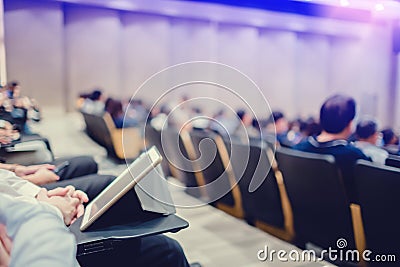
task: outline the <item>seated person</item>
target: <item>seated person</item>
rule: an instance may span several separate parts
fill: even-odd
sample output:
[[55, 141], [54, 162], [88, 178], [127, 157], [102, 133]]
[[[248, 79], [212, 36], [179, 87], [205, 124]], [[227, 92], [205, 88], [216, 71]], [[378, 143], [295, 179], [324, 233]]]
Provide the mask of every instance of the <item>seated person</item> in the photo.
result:
[[244, 110], [240, 109], [242, 110], [238, 110], [236, 114], [240, 121], [239, 125], [237, 125], [236, 129], [233, 135], [238, 137], [242, 140], [245, 140], [249, 138], [258, 138], [260, 137], [260, 133], [259, 128], [255, 128], [253, 125], [253, 117], [249, 113]]
[[116, 128], [133, 127], [137, 126], [138, 125], [138, 121], [134, 118], [127, 116], [125, 116], [125, 111], [124, 113], [122, 102], [118, 100], [110, 99], [108, 99], [106, 103], [106, 110], [111, 116], [114, 122]]
[[[37, 185], [42, 185], [47, 188], [51, 189], [62, 186], [72, 185], [77, 188], [86, 192], [91, 198], [95, 196], [105, 188], [110, 183], [116, 178], [114, 176], [97, 174], [98, 166], [92, 157], [86, 156], [81, 156], [61, 158], [54, 160], [49, 160], [47, 164], [33, 165], [23, 165], [19, 164], [20, 160], [15, 162], [15, 157], [8, 157], [9, 152], [1, 155], [7, 156], [5, 159], [7, 163], [0, 163], [0, 168], [14, 172], [19, 176]], [[52, 171], [57, 167], [55, 166], [67, 161], [69, 165], [57, 174]], [[0, 136], [4, 136], [2, 140], [0, 137], [0, 144], [8, 143], [9, 139], [3, 140], [8, 133], [5, 129], [0, 129]], [[44, 159], [40, 153], [37, 157]]]
[[353, 144], [358, 148], [367, 156], [371, 158], [373, 162], [378, 162], [376, 163], [384, 164], [389, 154], [386, 150], [378, 147], [379, 135], [381, 134], [377, 130], [377, 124], [373, 120], [365, 119], [360, 121], [357, 125], [356, 131], [356, 135], [357, 141]]
[[156, 106], [151, 110], [149, 118], [150, 124], [153, 128], [159, 131], [160, 131], [164, 128], [162, 127], [167, 127], [167, 123], [169, 111], [167, 105], [163, 105], [159, 108]]
[[[77, 218], [83, 214], [83, 203], [89, 201], [82, 191], [75, 191], [73, 187], [63, 188], [58, 188], [54, 190], [48, 191], [19, 178], [12, 173], [4, 170], [0, 170], [0, 225], [0, 266], [8, 266], [9, 262], [15, 266], [78, 266], [75, 260], [76, 247], [75, 240], [63, 225], [69, 225]], [[189, 265], [181, 247], [176, 241], [162, 235], [138, 238], [135, 242], [125, 242], [117, 251], [113, 250], [108, 255], [93, 254], [89, 257], [78, 258], [82, 266], [127, 266], [127, 264], [134, 266], [167, 266], [176, 267]], [[5, 233], [3, 224], [7, 227], [7, 235]], [[16, 201], [21, 197], [26, 201]]]
[[3, 109], [1, 113], [2, 119], [8, 120], [11, 123], [23, 134], [31, 135], [32, 133], [27, 123], [28, 119], [32, 119], [35, 121], [40, 121], [40, 113], [39, 108], [35, 100], [22, 95], [21, 92], [21, 88], [18, 82], [15, 81], [8, 84], [7, 89], [3, 95], [2, 103]]
[[[62, 217], [59, 210], [50, 205], [45, 202], [39, 202], [27, 197], [20, 196], [16, 198], [0, 192], [0, 266], [4, 267], [11, 266], [26, 266], [39, 267], [43, 266], [66, 267], [79, 266], [74, 256], [76, 253], [76, 246], [75, 239], [64, 225]], [[2, 187], [3, 191], [6, 188]]]
[[[34, 164], [40, 162], [49, 162], [53, 160], [53, 155], [49, 144], [47, 139], [42, 137], [39, 135], [21, 135], [20, 131], [16, 130], [14, 126], [10, 122], [6, 120], [0, 120], [0, 157], [3, 158], [2, 161], [7, 161], [15, 163], [24, 164]], [[9, 151], [10, 147], [16, 150]]]
[[295, 146], [295, 149], [307, 152], [323, 154], [329, 154], [335, 156], [335, 161], [341, 172], [343, 180], [350, 202], [355, 203], [357, 199], [355, 194], [354, 175], [354, 165], [358, 159], [370, 160], [363, 152], [354, 146], [348, 143], [347, 139], [352, 132], [352, 126], [353, 120], [356, 114], [356, 103], [353, 98], [343, 95], [334, 95], [326, 100], [323, 104], [320, 110], [320, 122], [322, 129], [322, 133], [316, 137], [310, 137], [305, 141]]
[[266, 127], [266, 138], [268, 141], [272, 135], [276, 134], [276, 140], [279, 144], [280, 145], [284, 147], [292, 147], [302, 139], [298, 139], [296, 135], [288, 135], [289, 129], [289, 123], [282, 112], [277, 111], [273, 111], [268, 121], [268, 123]]
[[64, 187], [70, 185], [83, 191], [87, 192], [90, 198], [94, 198], [99, 193], [113, 181], [116, 177], [109, 175], [101, 175], [97, 174], [97, 163], [90, 157], [80, 156], [82, 157], [77, 157], [61, 159], [56, 160], [55, 163], [61, 162], [66, 159], [70, 164], [58, 174], [54, 174], [55, 165], [50, 164], [46, 164], [26, 166], [14, 164], [8, 164], [0, 163], [0, 169], [7, 170], [13, 172], [18, 176], [34, 184], [42, 186], [48, 189], [53, 189], [59, 187]]
[[80, 109], [81, 111], [85, 113], [90, 114], [101, 116], [104, 114], [105, 107], [105, 103], [104, 103], [102, 91], [98, 89], [96, 89], [90, 94], [89, 94], [87, 98], [85, 98]]
[[382, 135], [383, 143], [384, 146], [382, 147], [389, 152], [391, 154], [399, 155], [399, 139], [391, 128], [388, 128], [381, 131]]

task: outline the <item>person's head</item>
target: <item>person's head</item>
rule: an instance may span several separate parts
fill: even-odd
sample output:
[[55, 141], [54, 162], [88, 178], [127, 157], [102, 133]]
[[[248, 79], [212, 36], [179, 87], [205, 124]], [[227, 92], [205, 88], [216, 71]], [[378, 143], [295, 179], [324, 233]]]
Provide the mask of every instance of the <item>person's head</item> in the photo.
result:
[[396, 144], [396, 140], [397, 140], [396, 136], [394, 132], [391, 128], [388, 128], [381, 131], [382, 135], [382, 137], [384, 145], [391, 145]]
[[19, 86], [19, 82], [17, 81], [11, 81], [8, 85], [8, 89], [12, 91], [17, 87]]
[[351, 126], [352, 122], [355, 117], [356, 113], [356, 103], [354, 99], [348, 96], [342, 95], [334, 95], [326, 100], [323, 104], [320, 110], [320, 123], [323, 130], [324, 131], [331, 134], [343, 134], [348, 137], [351, 133]]
[[244, 116], [246, 112], [243, 110], [238, 110], [236, 113], [238, 118], [241, 120], [243, 120]]
[[237, 113], [238, 118], [240, 119], [245, 126], [251, 126], [253, 122], [253, 117], [248, 113], [244, 110], [240, 109], [242, 110], [238, 110]]
[[[17, 139], [15, 136], [16, 133], [13, 132], [13, 125], [9, 122], [5, 120], [0, 120], [0, 144], [9, 144], [12, 140]], [[19, 133], [18, 136], [19, 138]]]
[[101, 100], [100, 99], [102, 95], [102, 92], [99, 90], [94, 90], [89, 97], [90, 100], [95, 101]]
[[356, 134], [357, 140], [362, 141], [364, 141], [375, 145], [376, 144], [379, 137], [379, 133], [377, 130], [377, 123], [370, 119], [362, 119], [357, 125], [356, 130]]
[[18, 81], [13, 81], [9, 83], [8, 82], [7, 88], [8, 92], [8, 96], [9, 98], [13, 98], [15, 92], [16, 90], [18, 95], [20, 92], [20, 86]]
[[282, 112], [278, 111], [273, 111], [269, 119], [270, 123], [274, 123], [275, 125], [277, 135], [278, 134], [284, 133], [288, 131], [289, 129], [289, 123]]

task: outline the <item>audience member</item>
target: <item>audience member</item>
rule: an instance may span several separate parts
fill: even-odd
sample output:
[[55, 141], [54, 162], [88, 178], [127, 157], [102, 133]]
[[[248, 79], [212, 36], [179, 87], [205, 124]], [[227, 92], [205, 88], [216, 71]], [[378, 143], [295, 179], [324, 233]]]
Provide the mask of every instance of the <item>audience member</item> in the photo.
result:
[[373, 162], [378, 162], [376, 163], [384, 164], [389, 154], [386, 150], [378, 147], [379, 138], [380, 134], [377, 129], [377, 124], [373, 120], [367, 119], [362, 119], [357, 125], [356, 132], [356, 136], [357, 140], [354, 145], [361, 150], [365, 155], [371, 158]]
[[196, 107], [194, 108], [192, 108], [192, 124], [193, 130], [204, 130], [208, 128], [209, 126], [209, 119], [205, 116], [200, 108]]
[[105, 104], [103, 100], [103, 95], [101, 90], [97, 89], [96, 89], [86, 98], [84, 100], [80, 109], [82, 112], [95, 115], [102, 116], [104, 113], [105, 108]]
[[271, 113], [266, 129], [266, 139], [271, 139], [268, 137], [275, 135], [276, 135], [276, 140], [281, 146], [288, 147], [292, 147], [302, 139], [298, 137], [298, 133], [293, 133], [290, 135], [288, 135], [290, 129], [289, 128], [289, 123], [288, 121], [282, 112], [278, 111], [275, 111]]
[[125, 116], [125, 111], [124, 113], [122, 102], [119, 100], [109, 99], [105, 102], [107, 102], [105, 109], [111, 116], [114, 122], [116, 128], [133, 127], [137, 126], [139, 122], [135, 119], [127, 116]]
[[124, 110], [125, 110], [126, 115], [125, 115], [129, 120], [136, 121], [138, 125], [139, 124], [143, 125], [147, 117], [149, 112], [148, 110], [141, 99], [131, 99]]
[[57, 165], [68, 160], [69, 165], [57, 174], [54, 173], [55, 165], [48, 164], [25, 166], [14, 164], [0, 164], [0, 169], [13, 172], [21, 178], [34, 184], [42, 186], [50, 190], [59, 187], [64, 187], [71, 185], [80, 190], [86, 192], [90, 198], [94, 198], [99, 193], [115, 179], [115, 177], [110, 175], [101, 175], [97, 174], [97, 164], [91, 157], [83, 156], [78, 157], [61, 158], [53, 162]]
[[72, 267], [79, 266], [75, 257], [76, 253], [76, 245], [74, 236], [69, 231], [64, 224], [60, 211], [44, 202], [34, 201], [34, 198], [19, 196], [16, 198], [5, 194], [3, 190], [7, 190], [7, 186], [0, 185], [0, 217], [0, 266], [4, 267], [11, 266], [24, 266], [41, 267], [45, 266], [60, 267]]
[[399, 154], [399, 139], [398, 137], [391, 128], [387, 128], [381, 131], [382, 135], [383, 143], [384, 147], [383, 148], [389, 152], [391, 154]]
[[[75, 191], [73, 187], [59, 188], [49, 191], [36, 186], [16, 176], [12, 173], [4, 170], [0, 170], [0, 199], [5, 200], [0, 202], [10, 204], [11, 206], [7, 205], [0, 209], [0, 222], [10, 228], [5, 237], [3, 231], [1, 232], [0, 253], [5, 254], [4, 261], [8, 261], [7, 254], [12, 264], [14, 257], [20, 257], [24, 259], [29, 259], [31, 255], [24, 255], [31, 253], [25, 243], [30, 242], [31, 232], [26, 228], [26, 224], [32, 219], [35, 224], [39, 223], [42, 226], [47, 226], [51, 229], [58, 229], [58, 233], [63, 233], [62, 235], [51, 236], [46, 234], [46, 230], [42, 236], [33, 238], [41, 239], [43, 243], [41, 245], [47, 247], [47, 242], [60, 239], [56, 238], [65, 235], [60, 225], [62, 225], [62, 221], [59, 218], [57, 223], [54, 218], [56, 213], [62, 218], [67, 225], [74, 222], [74, 220], [83, 214], [83, 203], [88, 201], [86, 195], [80, 191]], [[94, 255], [80, 259], [81, 266], [96, 266], [125, 265], [129, 262], [133, 266], [167, 266], [176, 267], [189, 265], [182, 249], [176, 241], [162, 235], [146, 237], [137, 240], [137, 242], [125, 242], [117, 251], [113, 251], [104, 256], [100, 255]], [[39, 266], [48, 266], [44, 263], [54, 262], [57, 267], [61, 259], [72, 266], [76, 266], [75, 257], [76, 244], [69, 242], [61, 242], [65, 246], [55, 246], [56, 250], [62, 247], [64, 253], [58, 254], [49, 253], [49, 250], [45, 250], [39, 249], [32, 253], [38, 256], [35, 260]], [[31, 202], [37, 205], [35, 208], [29, 207], [20, 207], [19, 211], [31, 211], [26, 214], [17, 212], [11, 212], [12, 205], [21, 205], [21, 203], [11, 203], [12, 199], [7, 199], [4, 194], [14, 198], [19, 197], [27, 198]], [[59, 209], [46, 219], [48, 220], [41, 220], [46, 217], [43, 212], [52, 212], [50, 207], [40, 206], [37, 203], [47, 203]], [[11, 239], [7, 236], [15, 237], [17, 234], [21, 234], [19, 239]], [[39, 227], [31, 230], [35, 233], [43, 228]], [[9, 225], [8, 222], [14, 218], [14, 223]], [[9, 243], [16, 241], [14, 246]], [[7, 246], [4, 246], [5, 242], [3, 240], [7, 241]], [[47, 225], [46, 221], [53, 225]], [[21, 251], [18, 249], [23, 249], [25, 246], [25, 250]], [[16, 254], [19, 250], [21, 254]], [[63, 257], [69, 257], [67, 260]], [[47, 241], [46, 238], [52, 239]]]
[[51, 149], [49, 149], [49, 144], [47, 139], [39, 136], [33, 135], [28, 137], [25, 135], [21, 135], [19, 131], [15, 129], [11, 123], [5, 120], [0, 120], [0, 155], [1, 161], [6, 161], [14, 163], [23, 164], [34, 164], [40, 162], [49, 162], [53, 160], [53, 155]]
[[162, 105], [159, 109], [156, 107], [154, 107], [151, 111], [150, 115], [151, 115], [150, 121], [150, 125], [155, 129], [159, 131], [161, 131], [163, 128], [168, 126], [168, 121], [167, 123], [169, 111], [167, 105]]
[[309, 136], [316, 136], [320, 134], [321, 134], [322, 130], [321, 126], [317, 120], [312, 117], [310, 117], [306, 120], [301, 122], [300, 129], [301, 134], [302, 132], [303, 139]]
[[322, 133], [316, 137], [309, 137], [306, 141], [299, 144], [294, 147], [296, 149], [308, 152], [323, 154], [330, 154], [334, 156], [337, 165], [341, 172], [346, 190], [350, 201], [352, 202], [356, 202], [357, 198], [355, 194], [354, 177], [354, 165], [358, 159], [370, 160], [361, 150], [348, 143], [347, 139], [352, 132], [352, 126], [353, 120], [356, 114], [356, 103], [354, 99], [344, 95], [334, 95], [325, 101], [320, 110], [320, 122], [322, 129]]
[[259, 129], [254, 128], [253, 125], [253, 118], [249, 113], [242, 109], [241, 109], [236, 112], [237, 116], [240, 120], [240, 123], [236, 128], [234, 135], [242, 139], [245, 138], [245, 139], [250, 138], [256, 138], [260, 137], [260, 133]]
[[40, 111], [38, 105], [35, 100], [22, 95], [21, 92], [21, 88], [18, 82], [14, 81], [8, 84], [6, 91], [3, 92], [1, 98], [1, 103], [0, 118], [8, 121], [13, 124], [15, 129], [16, 129], [23, 134], [29, 135], [33, 134], [29, 127], [27, 123], [29, 119], [36, 121], [40, 121]]

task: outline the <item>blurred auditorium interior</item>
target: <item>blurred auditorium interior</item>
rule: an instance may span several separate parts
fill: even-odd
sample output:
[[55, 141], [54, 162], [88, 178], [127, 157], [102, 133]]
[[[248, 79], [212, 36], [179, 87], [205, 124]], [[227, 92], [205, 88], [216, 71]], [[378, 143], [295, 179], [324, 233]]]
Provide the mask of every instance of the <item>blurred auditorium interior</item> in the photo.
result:
[[[40, 107], [40, 122], [29, 117], [21, 130], [30, 127], [28, 133], [36, 133], [48, 140], [54, 157], [89, 155], [94, 157], [102, 174], [119, 175], [133, 159], [149, 146], [155, 145], [163, 155], [163, 169], [171, 186], [170, 190], [175, 203], [192, 203], [193, 208], [177, 207], [177, 214], [189, 222], [189, 228], [168, 234], [182, 245], [189, 262], [197, 262], [203, 266], [400, 266], [400, 264], [329, 259], [300, 261], [260, 260], [260, 253], [267, 245], [270, 250], [299, 251], [306, 249], [320, 251], [330, 244], [337, 249], [336, 241], [343, 237], [358, 252], [370, 249], [387, 256], [391, 253], [399, 257], [397, 243], [400, 233], [396, 224], [400, 218], [394, 209], [400, 201], [399, 138], [400, 130], [400, 0], [251, 0], [247, 1], [207, 0], [4, 0], [0, 2], [0, 83], [6, 91], [14, 81], [23, 95], [28, 97]], [[397, 140], [383, 148], [389, 153], [384, 164], [357, 162], [354, 173], [356, 184], [371, 191], [390, 190], [386, 192], [360, 194], [359, 204], [346, 199], [333, 158], [292, 153], [289, 145], [261, 138], [272, 121], [274, 139], [278, 133], [278, 118], [271, 119], [274, 110], [282, 112], [289, 122], [288, 137], [293, 144], [300, 142], [302, 125], [318, 124], [321, 106], [327, 98], [337, 93], [353, 97], [358, 106], [354, 122], [363, 117], [374, 118], [379, 130], [390, 129]], [[222, 108], [233, 114], [240, 109], [252, 114], [253, 127], [261, 131], [256, 137], [244, 126], [247, 139], [227, 140], [224, 135], [197, 119], [198, 124], [184, 129], [187, 122], [202, 113], [206, 119], [218, 121], [217, 114]], [[217, 71], [221, 66], [250, 82], [241, 84], [233, 95], [212, 84], [196, 84], [170, 91], [171, 87], [186, 81], [187, 77], [197, 77], [195, 71], [206, 72], [206, 78], [227, 74]], [[134, 116], [132, 123], [118, 126], [113, 114], [92, 115], [82, 109], [95, 91], [101, 92], [103, 103], [107, 98], [120, 100], [125, 117]], [[191, 160], [194, 165], [208, 150], [217, 150], [209, 166], [190, 166], [183, 172], [168, 155], [176, 153]], [[152, 125], [150, 121], [164, 107], [178, 113], [168, 129]], [[216, 197], [214, 190], [190, 190], [190, 188], [210, 183], [219, 177], [227, 183], [230, 189]], [[239, 151], [244, 144], [250, 157], [242, 173], [235, 171], [242, 160], [233, 154]], [[160, 138], [164, 129], [167, 135], [174, 125], [179, 130], [175, 132], [176, 147], [164, 144]], [[168, 76], [168, 68], [184, 65], [188, 62], [198, 63], [202, 66]], [[260, 171], [263, 179], [252, 193], [251, 181]], [[312, 183], [315, 175], [328, 182], [307, 187], [307, 182]], [[366, 175], [370, 184], [363, 184], [356, 175]], [[160, 79], [147, 87], [154, 75]], [[293, 181], [297, 173], [304, 181]], [[225, 124], [226, 134], [230, 134], [229, 123]], [[250, 166], [253, 161], [259, 161], [261, 166]], [[167, 69], [166, 77], [156, 75]], [[187, 106], [179, 106], [187, 100]]]

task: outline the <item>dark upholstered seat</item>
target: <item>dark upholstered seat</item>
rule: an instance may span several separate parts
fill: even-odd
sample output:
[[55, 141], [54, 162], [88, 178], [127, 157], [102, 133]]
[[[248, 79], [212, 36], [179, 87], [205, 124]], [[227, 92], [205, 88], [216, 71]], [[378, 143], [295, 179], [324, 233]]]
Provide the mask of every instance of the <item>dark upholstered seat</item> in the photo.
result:
[[369, 262], [368, 266], [399, 266], [400, 254], [399, 250], [400, 230], [399, 226], [400, 218], [399, 208], [400, 200], [400, 169], [381, 165], [377, 165], [371, 162], [361, 160], [357, 162], [355, 169], [355, 184], [361, 210], [361, 215], [365, 234], [366, 248], [372, 251], [371, 258], [378, 254], [391, 255], [395, 255], [397, 260], [395, 263]]
[[334, 157], [330, 155], [326, 155], [307, 153], [290, 149], [281, 148], [276, 151], [276, 156], [278, 163], [278, 167], [282, 172], [284, 181], [291, 204], [293, 212], [294, 227], [296, 235], [296, 241], [298, 245], [302, 246], [307, 243], [311, 243], [321, 248], [336, 247], [336, 243], [338, 239], [343, 238], [347, 240], [347, 248], [354, 249], [355, 247], [350, 207], [341, 178], [339, 171], [335, 164]]

